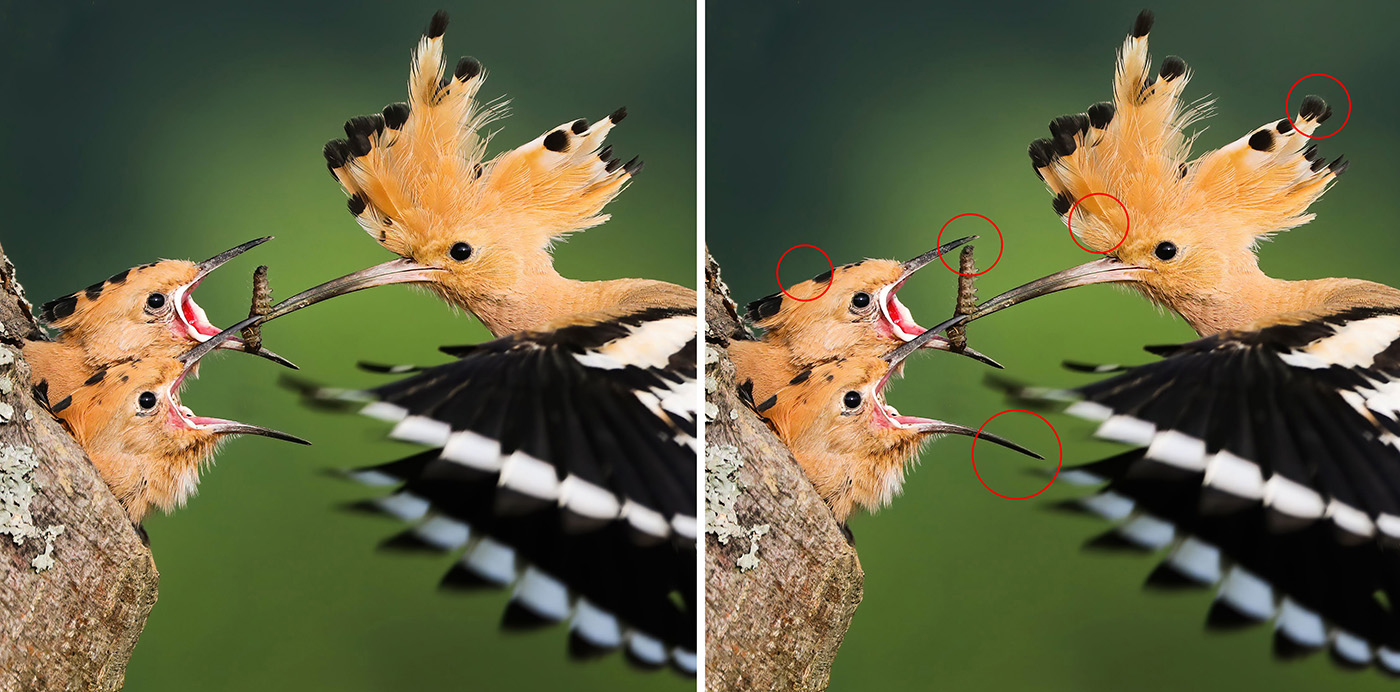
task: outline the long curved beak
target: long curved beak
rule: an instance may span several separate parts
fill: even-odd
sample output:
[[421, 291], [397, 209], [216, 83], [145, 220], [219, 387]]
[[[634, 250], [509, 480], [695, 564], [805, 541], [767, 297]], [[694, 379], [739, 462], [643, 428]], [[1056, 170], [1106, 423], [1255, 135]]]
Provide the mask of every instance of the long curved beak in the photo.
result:
[[957, 239], [929, 251], [902, 264], [903, 272], [899, 280], [901, 282], [920, 269], [928, 265], [943, 255], [967, 243], [979, 238], [980, 236], [974, 235]]
[[232, 259], [255, 247], [273, 239], [273, 236], [264, 236], [244, 243], [196, 264], [197, 272], [193, 283], [196, 283], [218, 268]]
[[1044, 460], [1044, 457], [1022, 446], [1004, 438], [984, 431], [979, 434], [977, 430], [957, 424], [934, 420], [928, 420], [927, 422], [916, 425], [915, 429], [924, 434], [956, 434], [986, 440], [1039, 460]]
[[312, 445], [308, 440], [270, 428], [223, 419], [200, 419], [210, 421], [201, 424], [202, 429], [218, 434], [224, 435], [228, 434], [255, 435], [262, 436], [303, 445]]
[[277, 304], [265, 315], [250, 317], [227, 328], [218, 335], [209, 339], [182, 356], [188, 362], [196, 361], [206, 353], [249, 327], [261, 325], [269, 321], [331, 298], [366, 289], [390, 284], [430, 282], [446, 270], [419, 264], [404, 258], [399, 258], [331, 280], [301, 292]]
[[[310, 441], [270, 428], [225, 419], [196, 416], [186, 408], [180, 414], [190, 424], [197, 426], [201, 429], [219, 434], [246, 434], [257, 435], [304, 445], [310, 445]], [[178, 357], [184, 366], [179, 378], [171, 388], [172, 405], [178, 405], [173, 393], [179, 390], [180, 383], [196, 366], [201, 358], [227, 342], [239, 330], [231, 328], [209, 339]]]
[[[1112, 257], [1106, 257], [1049, 275], [1005, 292], [984, 302], [972, 314], [956, 316], [927, 330], [884, 357], [893, 366], [897, 365], [918, 349], [925, 347], [946, 350], [947, 339], [940, 335], [948, 329], [991, 314], [1041, 296], [1076, 287], [1100, 283], [1141, 281], [1144, 273], [1152, 270], [1122, 262]], [[970, 355], [970, 357], [976, 358], [982, 354]]]
[[1122, 262], [1114, 257], [1103, 257], [1041, 278], [1005, 292], [982, 303], [971, 315], [971, 319], [976, 319], [1037, 297], [1076, 287], [1100, 283], [1141, 281], [1145, 273], [1152, 270]]
[[431, 282], [446, 270], [420, 264], [405, 258], [399, 258], [331, 280], [302, 292], [277, 304], [271, 310], [258, 324], [290, 313], [331, 298], [366, 289], [390, 284]]

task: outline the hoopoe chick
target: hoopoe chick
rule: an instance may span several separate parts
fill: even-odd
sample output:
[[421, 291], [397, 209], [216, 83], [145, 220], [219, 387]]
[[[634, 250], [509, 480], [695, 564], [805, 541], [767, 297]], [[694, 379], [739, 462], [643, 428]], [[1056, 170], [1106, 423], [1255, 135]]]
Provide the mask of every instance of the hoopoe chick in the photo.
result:
[[[972, 236], [958, 239], [906, 262], [870, 258], [834, 269], [791, 287], [788, 297], [780, 292], [749, 303], [746, 312], [749, 321], [764, 331], [759, 340], [735, 339], [729, 347], [741, 383], [751, 382], [753, 401], [763, 403], [804, 369], [834, 358], [880, 357], [926, 332], [895, 295], [915, 272], [937, 262], [939, 257], [977, 238]], [[924, 342], [924, 348], [951, 350], [948, 339], [938, 335]], [[1000, 368], [995, 361], [971, 349], [955, 351]]]
[[223, 419], [198, 416], [180, 402], [179, 392], [187, 376], [195, 369], [199, 357], [213, 350], [202, 345], [193, 356], [141, 358], [127, 361], [96, 372], [70, 395], [50, 407], [88, 454], [96, 469], [126, 510], [132, 522], [139, 524], [154, 506], [168, 512], [183, 504], [196, 492], [200, 471], [211, 462], [217, 447], [232, 435], [251, 434], [308, 445], [305, 440], [267, 428]]
[[[802, 371], [761, 408], [760, 413], [769, 420], [817, 490], [832, 509], [838, 521], [844, 522], [858, 505], [872, 512], [889, 504], [902, 488], [905, 472], [927, 442], [944, 433], [978, 437], [977, 429], [936, 420], [902, 415], [884, 400], [884, 391], [893, 375], [913, 349], [902, 349], [885, 358], [863, 356], [829, 361]], [[983, 431], [979, 437], [1038, 459], [1043, 457], [1001, 437]]]
[[[221, 331], [210, 323], [203, 309], [194, 301], [193, 293], [204, 278], [231, 259], [271, 239], [266, 236], [238, 246], [202, 262], [164, 260], [128, 269], [85, 289], [44, 304], [40, 310], [45, 324], [59, 331], [55, 341], [28, 341], [22, 350], [33, 371], [32, 380], [36, 386], [42, 385], [50, 401], [62, 400], [98, 371], [132, 358], [154, 359], [174, 358]], [[260, 348], [256, 354], [290, 367], [296, 367], [274, 353]], [[221, 342], [221, 348], [242, 350], [244, 344], [234, 337]]]
[[1084, 199], [1068, 222], [1089, 249], [1109, 251], [1105, 258], [1043, 278], [987, 301], [974, 316], [1065, 288], [1103, 282], [1123, 282], [1180, 315], [1204, 338], [1183, 345], [1149, 348], [1164, 360], [1128, 369], [1105, 381], [1047, 396], [1074, 402], [1066, 412], [1100, 423], [1096, 435], [1137, 449], [1066, 473], [1071, 482], [1108, 483], [1105, 491], [1083, 501], [1084, 508], [1118, 522], [1118, 538], [1151, 552], [1172, 546], [1160, 573], [1168, 583], [1219, 587], [1209, 623], [1226, 627], [1274, 619], [1276, 654], [1291, 657], [1330, 646], [1335, 660], [1350, 667], [1377, 663], [1400, 675], [1400, 619], [1393, 605], [1400, 596], [1400, 571], [1394, 558], [1400, 539], [1400, 357], [1400, 291], [1378, 283], [1342, 278], [1283, 282], [1260, 271], [1254, 252], [1259, 240], [1312, 220], [1308, 208], [1347, 166], [1340, 158], [1326, 163], [1307, 139], [1332, 112], [1318, 96], [1304, 97], [1296, 117], [1264, 125], [1220, 149], [1189, 160], [1189, 126], [1205, 115], [1203, 106], [1185, 106], [1180, 98], [1190, 74], [1181, 58], [1168, 57], [1154, 78], [1146, 48], [1153, 15], [1143, 12], [1119, 54], [1112, 101], [1051, 122], [1052, 138], [1031, 143], [1032, 167], [1055, 195], [1054, 208], [1064, 218], [1075, 200], [1094, 192], [1109, 192], [1125, 205], [1132, 225], [1125, 230], [1122, 209], [1104, 196]]

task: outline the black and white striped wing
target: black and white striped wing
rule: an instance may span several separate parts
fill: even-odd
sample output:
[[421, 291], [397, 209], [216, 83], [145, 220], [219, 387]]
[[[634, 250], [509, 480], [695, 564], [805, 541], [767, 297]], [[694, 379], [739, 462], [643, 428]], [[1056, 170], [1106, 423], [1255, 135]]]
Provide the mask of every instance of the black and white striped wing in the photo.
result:
[[1140, 447], [1121, 456], [1068, 471], [1061, 477], [1069, 482], [1110, 483], [1103, 493], [1079, 501], [1086, 509], [1122, 523], [1110, 534], [1115, 540], [1151, 550], [1173, 546], [1169, 558], [1155, 576], [1158, 582], [1180, 581], [1221, 585], [1212, 623], [1275, 620], [1280, 654], [1331, 646], [1334, 658], [1350, 666], [1378, 662], [1389, 671], [1400, 672], [1400, 639], [1396, 639], [1396, 617], [1375, 598], [1383, 592], [1392, 604], [1400, 601], [1400, 415], [1400, 309], [1353, 309], [1325, 317], [1246, 332], [1228, 332], [1178, 346], [1148, 349], [1166, 358], [1065, 394], [1077, 400], [1066, 412], [1101, 423], [1096, 436]]
[[550, 331], [523, 332], [476, 346], [443, 348], [457, 360], [421, 370], [398, 382], [338, 398], [369, 401], [361, 413], [396, 423], [390, 437], [434, 448], [408, 459], [351, 473], [368, 484], [401, 486], [396, 493], [365, 503], [415, 525], [390, 543], [464, 552], [443, 583], [515, 586], [506, 624], [569, 621], [575, 653], [625, 647], [632, 661], [646, 665], [670, 664], [686, 672], [695, 672], [697, 452], [696, 309], [657, 309], [583, 317]]
[[441, 458], [470, 470], [494, 475], [503, 490], [519, 495], [524, 502], [556, 503], [582, 521], [623, 521], [645, 539], [696, 540], [697, 400], [695, 348], [697, 340], [694, 309], [654, 308], [592, 322], [586, 316], [580, 323], [545, 332], [524, 332], [476, 346], [443, 348], [458, 360], [423, 370], [409, 378], [358, 394], [373, 400], [361, 413], [395, 423], [390, 437], [439, 448]]
[[514, 630], [568, 622], [570, 656], [588, 659], [622, 647], [631, 662], [647, 669], [667, 665], [692, 676], [696, 671], [696, 625], [698, 619], [695, 583], [697, 552], [669, 541], [641, 546], [625, 523], [615, 521], [601, 527], [581, 527], [570, 521], [565, 510], [557, 505], [534, 511], [516, 512], [493, 480], [441, 458], [435, 449], [402, 460], [350, 472], [351, 477], [370, 486], [396, 487], [394, 493], [357, 503], [354, 507], [392, 516], [411, 525], [381, 544], [383, 549], [421, 551], [455, 555], [455, 561], [440, 583], [443, 589], [468, 592], [483, 588], [512, 589], [501, 626]]

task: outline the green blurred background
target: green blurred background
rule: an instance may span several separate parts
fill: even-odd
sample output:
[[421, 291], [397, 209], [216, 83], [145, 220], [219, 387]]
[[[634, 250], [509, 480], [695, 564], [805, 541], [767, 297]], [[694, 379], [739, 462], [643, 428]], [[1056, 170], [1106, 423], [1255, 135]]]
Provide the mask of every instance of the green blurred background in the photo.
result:
[[[695, 286], [695, 9], [674, 2], [453, 2], [19, 3], [0, 0], [0, 126], [5, 143], [0, 192], [7, 219], [0, 238], [35, 304], [158, 257], [202, 259], [264, 233], [278, 236], [206, 280], [196, 296], [217, 325], [246, 316], [251, 269], [268, 263], [273, 290], [280, 296], [389, 258], [353, 221], [319, 151], [346, 119], [404, 99], [410, 52], [435, 9], [451, 13], [447, 54], [480, 57], [491, 74], [482, 96], [510, 95], [514, 106], [493, 153], [578, 117], [598, 118], [625, 104], [632, 117], [609, 139], [624, 159], [639, 153], [649, 165], [630, 190], [608, 207], [616, 219], [556, 248], [561, 273], [585, 280], [639, 275]], [[183, 398], [197, 412], [276, 426], [314, 441], [308, 449], [253, 437], [228, 444], [187, 508], [146, 521], [161, 576], [160, 597], [129, 666], [128, 690], [222, 690], [693, 689], [694, 682], [672, 673], [635, 674], [616, 656], [591, 664], [568, 663], [564, 627], [505, 637], [496, 630], [508, 593], [450, 596], [435, 589], [452, 560], [377, 554], [375, 543], [400, 529], [393, 521], [336, 511], [335, 506], [375, 492], [323, 476], [320, 470], [388, 461], [413, 450], [382, 439], [387, 427], [364, 418], [309, 411], [276, 384], [283, 371], [264, 360], [229, 354], [208, 365]], [[362, 386], [384, 381], [354, 368], [357, 358], [385, 362], [440, 362], [437, 345], [485, 341], [485, 329], [424, 292], [397, 287], [355, 294], [273, 324], [267, 345], [300, 364], [304, 376], [335, 385]]]
[[[940, 226], [954, 215], [974, 211], [990, 217], [1005, 233], [1005, 257], [980, 281], [982, 297], [1094, 257], [1074, 246], [1024, 152], [1052, 118], [1109, 98], [1114, 54], [1142, 6], [1135, 3], [815, 3], [710, 1], [707, 10], [707, 242], [740, 303], [777, 290], [772, 272], [780, 254], [799, 242], [820, 245], [838, 265], [868, 256], [906, 259], [932, 248]], [[986, 492], [972, 472], [967, 438], [949, 438], [930, 447], [891, 508], [851, 521], [866, 574], [865, 595], [833, 670], [836, 690], [1363, 690], [1390, 686], [1379, 674], [1339, 672], [1322, 654], [1291, 665], [1272, 661], [1268, 627], [1220, 636], [1202, 631], [1211, 593], [1164, 595], [1140, 590], [1154, 558], [1084, 553], [1079, 545], [1106, 528], [1105, 522], [1047, 511], [1047, 504], [1083, 493], [1058, 484], [1034, 500], [1009, 501]], [[1394, 31], [1400, 12], [1396, 3], [1317, 3], [1286, 0], [1266, 3], [1178, 2], [1157, 4], [1152, 43], [1155, 59], [1178, 53], [1197, 71], [1186, 96], [1216, 95], [1219, 109], [1196, 149], [1218, 147], [1283, 114], [1284, 95], [1295, 79], [1312, 72], [1331, 72], [1350, 89], [1355, 111], [1343, 133], [1320, 143], [1325, 155], [1349, 154], [1355, 165], [1315, 208], [1319, 219], [1262, 247], [1261, 266], [1274, 276], [1295, 279], [1342, 275], [1400, 284], [1399, 187]], [[1091, 380], [1059, 368], [1064, 358], [1104, 363], [1149, 361], [1141, 345], [1189, 341], [1193, 331], [1121, 288], [1094, 287], [1049, 297], [972, 325], [972, 344], [1007, 365], [1006, 375], [1031, 383], [1069, 386]], [[991, 371], [968, 359], [930, 353], [911, 363], [890, 399], [902, 412], [976, 425], [1011, 405], [982, 382]], [[1027, 495], [1045, 484], [1029, 459], [979, 444], [978, 467], [991, 486], [1006, 495]], [[935, 264], [907, 284], [900, 297], [927, 326], [951, 311], [956, 276]], [[1059, 414], [1049, 416], [1064, 441], [1066, 464], [1100, 459], [1118, 448], [1090, 440], [1091, 425]], [[987, 428], [1053, 455], [1056, 443], [1045, 425], [1026, 414], [1006, 414]], [[944, 240], [977, 232], [980, 269], [996, 257], [995, 233], [980, 219], [959, 219]], [[783, 265], [783, 283], [809, 278], [827, 266], [813, 250], [796, 250]], [[1339, 125], [1347, 102], [1334, 82], [1313, 78], [1298, 93], [1320, 93], [1334, 105]]]

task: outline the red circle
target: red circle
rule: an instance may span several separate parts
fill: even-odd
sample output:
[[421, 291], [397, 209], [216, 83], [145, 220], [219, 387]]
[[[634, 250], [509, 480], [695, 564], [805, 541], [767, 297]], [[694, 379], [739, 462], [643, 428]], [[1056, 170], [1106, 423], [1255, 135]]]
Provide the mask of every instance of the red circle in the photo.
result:
[[[1008, 409], [994, 415], [985, 422], [974, 438], [971, 452], [974, 472], [981, 483], [988, 491], [1004, 499], [1021, 500], [1033, 498], [1039, 495], [1049, 488], [1057, 478], [1063, 463], [1063, 446], [1057, 432], [1049, 422], [1041, 415], [1032, 411], [1021, 409]], [[977, 472], [975, 460], [975, 450], [977, 439], [988, 424], [995, 418], [1009, 412], [1019, 412], [1028, 413], [1037, 417], [1049, 427], [1056, 438], [1059, 449], [1059, 464], [1052, 479], [1041, 489], [1035, 493], [1022, 497], [1012, 497], [1004, 495], [990, 488]]]
[[792, 250], [803, 247], [807, 247], [815, 249], [823, 255], [828, 261], [830, 272], [834, 280], [834, 265], [828, 255], [820, 248], [814, 245], [806, 244], [800, 244], [790, 248], [782, 254], [775, 270], [775, 275], [781, 292], [788, 297], [800, 302], [808, 302], [819, 298], [829, 291], [835, 280], [828, 281], [826, 287], [822, 292], [811, 298], [798, 298], [787, 292], [781, 283], [780, 272], [781, 263]]
[[954, 220], [967, 216], [976, 216], [985, 220], [992, 225], [998, 235], [1000, 245], [997, 259], [989, 266], [980, 272], [972, 274], [963, 274], [957, 270], [949, 266], [941, 251], [938, 254], [940, 261], [951, 271], [961, 276], [969, 277], [975, 277], [986, 273], [992, 269], [1000, 260], [1004, 251], [1004, 240], [999, 227], [987, 217], [983, 215], [975, 213], [964, 213], [953, 217], [943, 225], [938, 234], [936, 241], [938, 247], [942, 247], [941, 238], [944, 231]]
[[[1130, 228], [1131, 219], [1125, 205], [1117, 198], [1109, 193], [1095, 192], [1083, 196], [1074, 203], [1066, 215], [1067, 224], [1073, 241], [1082, 249], [1093, 254], [1107, 254], [1119, 248], [1126, 241]], [[1117, 244], [1105, 251], [1096, 251], [1090, 250], [1079, 243], [1072, 230], [1072, 220], [1075, 208], [1084, 200], [1094, 196], [1108, 196], [1120, 205], [1125, 215], [1125, 229], [1123, 238]]]
[[1335, 135], [1345, 127], [1352, 111], [1352, 105], [1349, 92], [1341, 81], [1329, 74], [1323, 73], [1313, 73], [1297, 79], [1290, 88], [1285, 99], [1285, 119], [1292, 123], [1293, 119], [1289, 105], [1289, 100], [1296, 86], [1305, 79], [1318, 76], [1326, 77], [1337, 83], [1342, 89], [1346, 97], [1348, 106], [1347, 113], [1341, 126], [1335, 131], [1326, 135], [1308, 135], [1294, 128], [1294, 132], [1308, 139], [1324, 139]]

